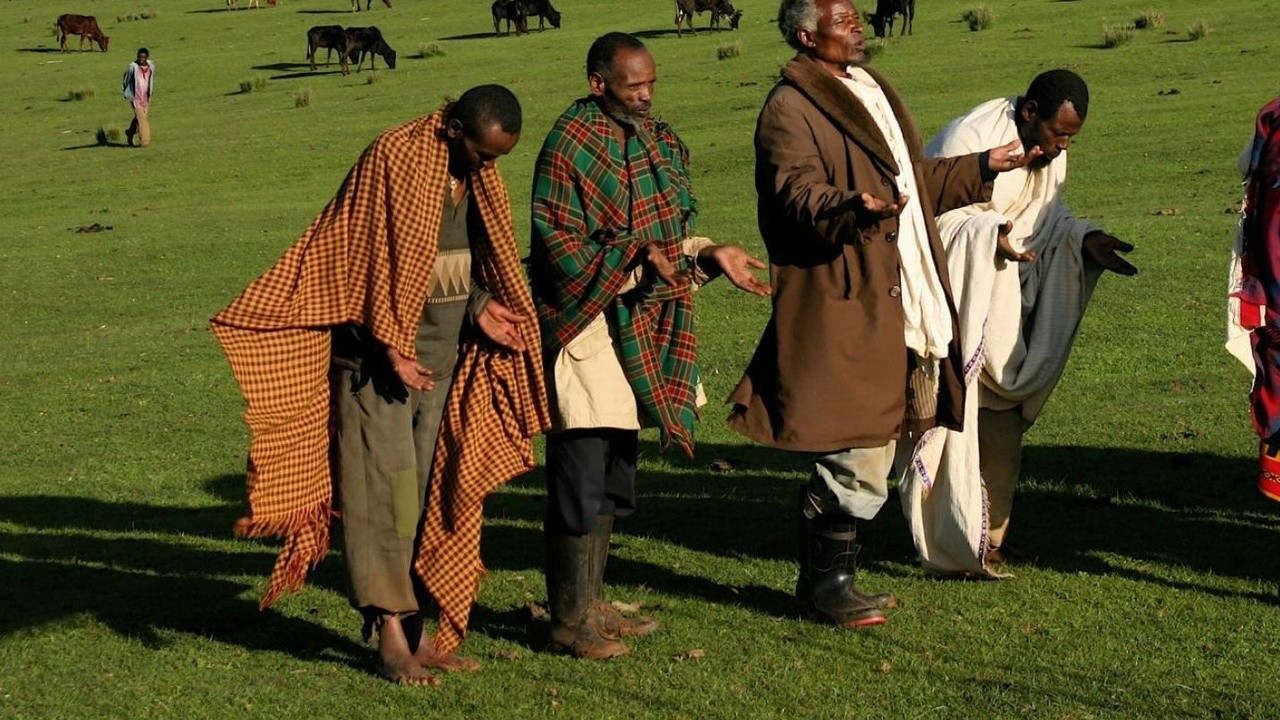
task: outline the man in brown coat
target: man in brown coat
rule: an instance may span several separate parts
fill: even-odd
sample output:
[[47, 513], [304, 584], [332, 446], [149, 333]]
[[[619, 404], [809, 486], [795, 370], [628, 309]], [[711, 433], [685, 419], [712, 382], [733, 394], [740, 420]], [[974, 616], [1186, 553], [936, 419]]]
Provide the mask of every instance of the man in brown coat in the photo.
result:
[[773, 313], [745, 376], [731, 395], [730, 427], [767, 446], [812, 454], [812, 477], [801, 493], [802, 545], [797, 600], [815, 618], [852, 628], [885, 623], [882, 608], [895, 604], [891, 594], [864, 594], [855, 586], [856, 519], [872, 519], [884, 503], [898, 436], [938, 425], [960, 427], [963, 416], [963, 375], [956, 337], [956, 314], [934, 217], [952, 208], [988, 199], [995, 174], [1025, 164], [1039, 150], [1012, 157], [1018, 143], [958, 158], [923, 158], [921, 139], [901, 99], [883, 77], [867, 69], [861, 18], [849, 0], [782, 0], [779, 29], [798, 52], [765, 102], [755, 133], [758, 222], [772, 263]]

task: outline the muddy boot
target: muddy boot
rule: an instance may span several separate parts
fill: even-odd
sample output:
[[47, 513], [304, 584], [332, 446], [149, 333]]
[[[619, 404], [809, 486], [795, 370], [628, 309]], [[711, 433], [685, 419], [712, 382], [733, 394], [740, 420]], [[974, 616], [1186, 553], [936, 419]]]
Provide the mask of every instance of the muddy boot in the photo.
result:
[[569, 654], [579, 658], [602, 660], [627, 654], [629, 649], [618, 641], [618, 634], [606, 629], [603, 615], [595, 609], [598, 603], [593, 587], [593, 570], [592, 535], [577, 536], [546, 531], [546, 575], [551, 624], [548, 651]]
[[659, 626], [658, 621], [646, 616], [626, 617], [615, 607], [604, 599], [603, 575], [607, 562], [614, 519], [613, 515], [599, 515], [596, 527], [588, 536], [591, 540], [592, 587], [594, 596], [592, 604], [601, 615], [604, 627], [608, 632], [618, 637], [638, 637], [647, 635], [657, 630]]

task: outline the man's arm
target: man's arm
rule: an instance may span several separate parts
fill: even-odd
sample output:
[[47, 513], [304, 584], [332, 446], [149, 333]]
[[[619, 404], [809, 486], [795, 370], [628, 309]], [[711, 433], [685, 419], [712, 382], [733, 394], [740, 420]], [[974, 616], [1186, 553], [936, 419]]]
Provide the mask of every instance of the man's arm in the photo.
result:
[[867, 210], [867, 197], [892, 205], [894, 198], [875, 198], [874, 178], [865, 179], [869, 187], [862, 191], [845, 191], [828, 183], [824, 160], [819, 153], [813, 130], [797, 105], [799, 101], [784, 90], [771, 96], [761, 114], [755, 140], [758, 190], [771, 206], [767, 212], [782, 214], [795, 227], [809, 229], [809, 236], [794, 239], [826, 246], [852, 241], [861, 227], [869, 226], [876, 220]]

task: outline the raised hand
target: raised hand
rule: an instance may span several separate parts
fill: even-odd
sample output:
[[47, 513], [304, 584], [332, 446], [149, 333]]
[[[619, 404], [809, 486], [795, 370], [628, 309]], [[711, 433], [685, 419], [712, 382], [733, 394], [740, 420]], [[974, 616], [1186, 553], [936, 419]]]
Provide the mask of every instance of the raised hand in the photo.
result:
[[520, 315], [509, 309], [495, 299], [490, 298], [477, 318], [477, 324], [481, 331], [493, 342], [507, 349], [519, 352], [526, 350], [526, 345], [519, 326], [529, 321], [527, 317]]
[[1134, 246], [1102, 231], [1094, 231], [1085, 236], [1082, 243], [1082, 254], [1104, 269], [1126, 276], [1137, 275], [1138, 269], [1116, 253], [1134, 251]]
[[1015, 139], [1006, 145], [993, 148], [988, 151], [988, 168], [992, 171], [997, 173], [1004, 172], [1025, 166], [1043, 155], [1043, 151], [1038, 145], [1023, 153], [1021, 139]]
[[[698, 253], [698, 263], [708, 270], [713, 269], [724, 274], [735, 286], [744, 291], [759, 296], [767, 296], [771, 294], [771, 287], [758, 279], [752, 271], [766, 269], [767, 263], [751, 255], [741, 247], [734, 245], [710, 245]], [[715, 274], [708, 271], [708, 275]]]

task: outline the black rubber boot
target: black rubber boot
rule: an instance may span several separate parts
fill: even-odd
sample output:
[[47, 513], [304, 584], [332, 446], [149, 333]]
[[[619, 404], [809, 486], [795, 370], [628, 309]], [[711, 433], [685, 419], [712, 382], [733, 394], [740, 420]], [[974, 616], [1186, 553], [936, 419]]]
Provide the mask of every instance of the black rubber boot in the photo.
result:
[[581, 658], [601, 660], [624, 655], [630, 650], [618, 640], [618, 635], [607, 630], [603, 616], [594, 608], [598, 603], [593, 586], [595, 576], [592, 547], [593, 535], [577, 536], [546, 531], [546, 573], [548, 600], [551, 617], [551, 631], [547, 650], [571, 655]]
[[[856, 519], [841, 513], [828, 513], [811, 519], [801, 514], [800, 568], [796, 590], [797, 603], [805, 614], [822, 621], [855, 628], [886, 623], [882, 608], [896, 607], [896, 598], [888, 593], [865, 594], [856, 586], [856, 558], [860, 547], [856, 543]], [[802, 487], [802, 503], [807, 501], [807, 488]]]
[[591, 540], [593, 607], [601, 614], [605, 630], [618, 637], [638, 637], [650, 634], [658, 629], [659, 622], [647, 616], [626, 617], [604, 598], [603, 576], [607, 562], [614, 519], [613, 515], [599, 515], [596, 527], [588, 536]]

